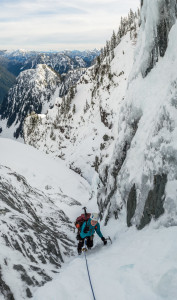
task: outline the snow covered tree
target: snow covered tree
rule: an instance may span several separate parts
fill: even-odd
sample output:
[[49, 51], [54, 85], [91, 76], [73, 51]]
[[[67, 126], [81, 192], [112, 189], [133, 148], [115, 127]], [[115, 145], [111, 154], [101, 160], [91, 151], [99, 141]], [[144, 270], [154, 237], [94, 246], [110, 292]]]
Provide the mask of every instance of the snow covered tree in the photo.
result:
[[74, 87], [72, 85], [69, 91], [70, 99], [72, 100], [74, 98], [75, 94]]
[[106, 47], [106, 45], [103, 50], [104, 52], [104, 58], [105, 58], [107, 54]]
[[133, 24], [134, 23], [134, 19], [135, 17], [133, 12], [131, 8], [130, 10], [128, 20], [128, 22], [130, 27], [132, 23]]
[[72, 111], [73, 113], [74, 115], [76, 111], [76, 105], [74, 103]]
[[106, 41], [106, 56], [110, 55], [109, 54], [110, 49], [110, 45], [109, 41]]
[[85, 114], [90, 107], [87, 100], [86, 99], [86, 103], [84, 108], [84, 112]]
[[96, 62], [98, 66], [100, 66], [101, 60], [99, 55], [96, 59]]
[[111, 50], [113, 50], [116, 46], [116, 35], [114, 30], [111, 38], [111, 42], [110, 44], [111, 46]]
[[103, 48], [101, 48], [100, 55], [100, 61], [103, 61], [104, 59], [104, 52]]

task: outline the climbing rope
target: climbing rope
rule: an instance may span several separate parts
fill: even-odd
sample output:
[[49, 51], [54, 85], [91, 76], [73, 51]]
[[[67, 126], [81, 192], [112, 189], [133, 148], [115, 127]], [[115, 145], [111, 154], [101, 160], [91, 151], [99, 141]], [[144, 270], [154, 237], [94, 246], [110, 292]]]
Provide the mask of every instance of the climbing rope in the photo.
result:
[[86, 254], [86, 251], [84, 251], [84, 253], [86, 264], [88, 276], [90, 284], [91, 290], [92, 290], [93, 298], [95, 300], [96, 300], [96, 299], [93, 288], [92, 284], [89, 270], [88, 265]]
[[86, 256], [86, 252], [84, 252], [86, 263], [88, 275], [91, 288], [93, 296], [93, 299], [96, 300], [93, 288], [90, 275], [89, 271], [88, 264]]
[[[85, 248], [83, 248], [83, 250], [85, 258], [87, 270], [89, 281], [93, 297], [94, 300], [96, 300], [96, 299], [93, 288], [91, 280], [90, 272], [89, 271], [87, 259], [86, 254], [87, 249], [86, 242], [86, 238], [84, 241]], [[112, 245], [112, 241], [110, 237], [109, 237], [105, 240], [110, 240], [110, 241]]]

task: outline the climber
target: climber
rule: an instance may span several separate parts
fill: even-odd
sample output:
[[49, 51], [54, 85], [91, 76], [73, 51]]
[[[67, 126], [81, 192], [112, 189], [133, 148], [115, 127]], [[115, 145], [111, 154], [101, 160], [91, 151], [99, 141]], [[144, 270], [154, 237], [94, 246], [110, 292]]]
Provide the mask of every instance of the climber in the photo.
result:
[[101, 239], [106, 246], [107, 242], [107, 241], [103, 236], [100, 230], [100, 224], [98, 223], [98, 219], [99, 217], [97, 213], [92, 213], [89, 218], [88, 221], [83, 222], [78, 233], [77, 238], [79, 240], [78, 247], [78, 254], [81, 254], [82, 250], [82, 248], [84, 245], [84, 241], [86, 238], [86, 244], [88, 249], [91, 249], [93, 246], [93, 239], [95, 231]]

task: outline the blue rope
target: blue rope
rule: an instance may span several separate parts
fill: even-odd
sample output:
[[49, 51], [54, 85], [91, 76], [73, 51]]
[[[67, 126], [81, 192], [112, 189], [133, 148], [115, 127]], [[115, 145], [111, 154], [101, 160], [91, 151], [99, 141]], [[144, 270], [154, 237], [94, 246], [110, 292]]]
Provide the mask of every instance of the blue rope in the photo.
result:
[[84, 252], [86, 263], [88, 275], [91, 288], [93, 296], [93, 299], [96, 300], [96, 297], [95, 297], [93, 288], [90, 275], [89, 271], [88, 264], [86, 256], [86, 253]]

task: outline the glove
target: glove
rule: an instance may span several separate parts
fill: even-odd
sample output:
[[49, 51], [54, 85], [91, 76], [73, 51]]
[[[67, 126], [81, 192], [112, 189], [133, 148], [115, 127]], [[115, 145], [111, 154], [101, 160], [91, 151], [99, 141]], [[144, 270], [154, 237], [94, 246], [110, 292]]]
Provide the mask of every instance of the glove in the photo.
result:
[[107, 240], [103, 237], [100, 239], [103, 241], [104, 245], [107, 245]]

